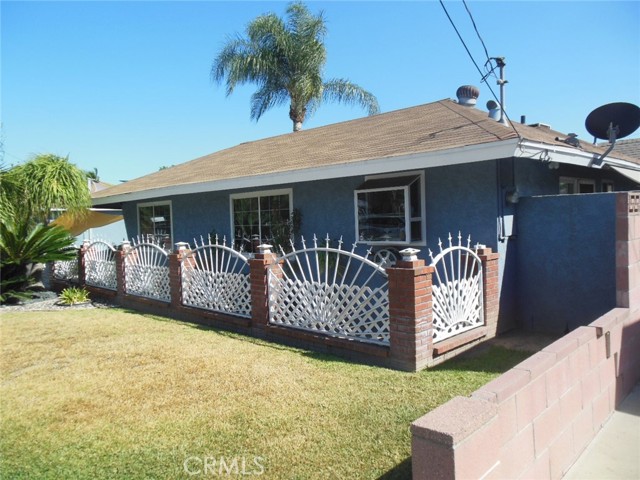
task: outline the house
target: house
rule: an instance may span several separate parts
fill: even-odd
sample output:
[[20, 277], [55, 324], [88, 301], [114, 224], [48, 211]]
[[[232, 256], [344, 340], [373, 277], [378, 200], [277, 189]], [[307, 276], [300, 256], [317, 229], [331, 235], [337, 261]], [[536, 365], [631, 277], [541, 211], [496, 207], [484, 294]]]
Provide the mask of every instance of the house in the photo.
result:
[[458, 89], [458, 101], [446, 99], [423, 105], [242, 144], [96, 192], [93, 196], [94, 207], [122, 208], [128, 236], [153, 235], [168, 249], [175, 243], [214, 233], [250, 247], [252, 237], [267, 241], [295, 210], [302, 217], [300, 233], [308, 238], [316, 234], [359, 244], [357, 248], [386, 256], [408, 246], [420, 249], [419, 257], [428, 258], [429, 249], [436, 250], [439, 238], [458, 232], [500, 253], [501, 315], [506, 319], [518, 318], [517, 284], [520, 278], [518, 205], [521, 199], [549, 195], [606, 192], [636, 189], [640, 183], [640, 160], [614, 151], [602, 160], [603, 148], [579, 141], [542, 124], [528, 125], [497, 121], [494, 114], [475, 107], [478, 89], [466, 86]]

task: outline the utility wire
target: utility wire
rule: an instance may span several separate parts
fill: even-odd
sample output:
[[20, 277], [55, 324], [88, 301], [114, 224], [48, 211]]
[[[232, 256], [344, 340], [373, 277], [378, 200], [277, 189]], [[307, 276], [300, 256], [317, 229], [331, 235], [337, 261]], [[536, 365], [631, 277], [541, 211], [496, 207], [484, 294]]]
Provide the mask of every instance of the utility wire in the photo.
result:
[[[445, 13], [450, 23], [454, 29], [458, 37], [465, 49], [468, 55], [481, 77], [481, 80], [486, 84], [495, 100], [499, 104], [511, 127], [519, 138], [522, 138], [513, 125], [513, 123], [505, 110], [498, 97], [493, 90], [490, 85], [486, 80], [487, 75], [485, 76], [478, 65], [466, 44], [459, 31], [448, 12], [442, 0], [438, 0]], [[484, 42], [482, 42], [488, 59], [488, 53], [486, 47], [484, 47]], [[472, 18], [472, 23], [474, 23], [475, 28], [475, 23]], [[463, 1], [466, 9], [466, 3]]]
[[475, 31], [483, 47], [485, 54], [486, 57], [489, 61], [489, 56], [488, 51], [484, 42], [479, 32], [476, 24], [472, 14], [469, 9], [467, 4], [465, 0], [462, 0], [464, 6], [469, 16]]

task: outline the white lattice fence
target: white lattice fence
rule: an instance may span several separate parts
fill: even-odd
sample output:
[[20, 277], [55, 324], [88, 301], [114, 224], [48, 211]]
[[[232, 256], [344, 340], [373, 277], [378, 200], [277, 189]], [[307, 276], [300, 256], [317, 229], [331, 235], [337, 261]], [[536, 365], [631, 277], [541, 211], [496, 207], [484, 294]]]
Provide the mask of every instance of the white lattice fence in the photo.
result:
[[55, 279], [70, 282], [77, 282], [79, 277], [78, 262], [78, 258], [77, 257], [70, 260], [65, 260], [57, 261], [53, 262], [53, 276]]
[[155, 243], [134, 240], [130, 249], [126, 252], [124, 260], [125, 272], [125, 289], [126, 293], [139, 296], [170, 302], [170, 283], [169, 278], [168, 253]]
[[195, 241], [196, 248], [181, 259], [182, 263], [182, 303], [188, 306], [238, 315], [245, 317], [251, 317], [251, 298], [249, 268], [246, 257], [242, 253], [235, 250], [233, 243], [228, 247], [224, 238], [221, 245], [216, 236], [214, 244], [209, 237], [207, 244], [201, 239], [200, 247]]
[[384, 269], [368, 259], [370, 252], [364, 257], [354, 254], [355, 243], [350, 251], [342, 250], [342, 239], [338, 243], [338, 248], [331, 248], [328, 237], [324, 242], [324, 246], [319, 246], [314, 236], [313, 247], [307, 248], [303, 237], [303, 249], [284, 255], [280, 261], [269, 268], [269, 313], [270, 323], [381, 344], [389, 344], [388, 280]]
[[435, 268], [432, 279], [433, 336], [434, 343], [480, 326], [484, 325], [483, 302], [483, 277], [482, 261], [470, 246], [471, 240], [468, 236], [466, 246], [462, 245], [462, 238], [459, 233], [457, 246], [453, 244], [451, 234], [448, 235], [449, 246], [443, 249], [442, 240], [438, 243], [440, 251], [434, 258], [433, 253], [430, 249], [431, 266]]
[[85, 274], [85, 284], [93, 286], [113, 290], [117, 290], [116, 263], [115, 258], [116, 252], [115, 248], [107, 242], [97, 240], [87, 246], [84, 256]]

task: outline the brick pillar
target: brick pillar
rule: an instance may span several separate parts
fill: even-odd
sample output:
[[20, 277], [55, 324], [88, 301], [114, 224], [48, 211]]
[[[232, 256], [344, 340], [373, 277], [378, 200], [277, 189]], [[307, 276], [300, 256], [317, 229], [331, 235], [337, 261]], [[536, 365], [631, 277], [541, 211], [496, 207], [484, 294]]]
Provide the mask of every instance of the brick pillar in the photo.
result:
[[634, 308], [640, 305], [640, 192], [622, 192], [617, 194], [616, 201], [616, 303], [617, 307]]
[[249, 259], [250, 273], [251, 307], [251, 325], [252, 335], [259, 337], [266, 337], [266, 327], [269, 321], [268, 298], [268, 273], [269, 267], [277, 261], [277, 256], [271, 252], [271, 245], [260, 245], [253, 259]]
[[500, 330], [498, 325], [499, 311], [499, 253], [493, 253], [491, 248], [484, 247], [475, 250], [482, 262], [483, 274], [483, 299], [485, 324], [487, 327], [487, 338], [494, 337]]
[[432, 303], [431, 290], [432, 282], [431, 277], [435, 268], [426, 266], [424, 260], [418, 260], [414, 253], [407, 256], [403, 250], [403, 260], [396, 262], [395, 267], [387, 268], [389, 283], [390, 358], [391, 367], [407, 371], [416, 371], [427, 366], [432, 357], [433, 350]]
[[169, 267], [170, 299], [172, 308], [179, 308], [182, 304], [182, 259], [187, 257], [190, 252], [188, 249], [189, 244], [185, 242], [176, 242], [174, 252], [168, 255]]
[[78, 252], [78, 283], [80, 287], [86, 286], [86, 271], [85, 258], [86, 252], [90, 244], [90, 240], [84, 240], [82, 245]]
[[123, 298], [125, 294], [126, 290], [125, 282], [126, 284], [125, 267], [124, 260], [126, 253], [130, 248], [130, 244], [127, 240], [121, 244], [121, 249], [116, 251], [115, 254], [116, 278], [117, 282], [117, 295], [119, 298]]

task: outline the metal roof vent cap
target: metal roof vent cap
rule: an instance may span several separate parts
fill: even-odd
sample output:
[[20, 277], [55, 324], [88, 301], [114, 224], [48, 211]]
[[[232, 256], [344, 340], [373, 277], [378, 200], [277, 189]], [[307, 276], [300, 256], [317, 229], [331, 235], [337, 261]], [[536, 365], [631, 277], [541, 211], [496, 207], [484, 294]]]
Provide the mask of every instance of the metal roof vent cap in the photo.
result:
[[476, 105], [477, 98], [479, 97], [480, 93], [479, 89], [472, 85], [463, 85], [457, 89], [456, 94], [458, 101], [460, 105], [468, 106], [472, 107]]

